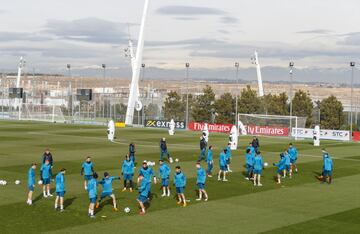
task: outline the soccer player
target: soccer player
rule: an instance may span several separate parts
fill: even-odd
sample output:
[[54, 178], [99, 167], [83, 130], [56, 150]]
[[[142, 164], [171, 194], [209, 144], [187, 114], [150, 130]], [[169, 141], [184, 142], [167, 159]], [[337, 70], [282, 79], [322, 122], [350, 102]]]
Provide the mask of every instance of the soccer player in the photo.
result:
[[231, 168], [230, 170], [230, 165], [232, 156], [231, 147], [231, 143], [228, 143], [226, 150], [226, 155], [225, 153], [226, 158], [226, 162], [227, 170], [228, 172], [232, 172]]
[[45, 161], [48, 160], [51, 167], [50, 170], [50, 181], [52, 177], [52, 175], [53, 161], [53, 157], [49, 149], [47, 148], [46, 148], [42, 158], [42, 165], [45, 164]]
[[35, 183], [35, 175], [36, 163], [33, 163], [28, 171], [28, 187], [29, 191], [28, 194], [27, 203], [28, 205], [32, 205], [32, 197], [34, 189]]
[[40, 171], [40, 175], [43, 185], [43, 195], [45, 198], [49, 196], [51, 197], [53, 196], [50, 192], [50, 188], [51, 170], [51, 166], [49, 160], [46, 160], [44, 164], [42, 164]]
[[170, 193], [169, 182], [171, 170], [168, 164], [162, 160], [159, 160], [159, 165], [160, 163], [159, 170], [159, 174], [162, 180], [162, 188], [163, 192], [162, 197], [168, 196], [169, 197], [170, 197]]
[[254, 162], [254, 155], [251, 151], [251, 148], [248, 147], [246, 150], [246, 157], [245, 155], [246, 161], [246, 165], [247, 173], [248, 177], [246, 177], [246, 180], [251, 180], [253, 178]]
[[93, 164], [91, 161], [91, 157], [87, 157], [85, 162], [82, 165], [81, 171], [81, 175], [84, 175], [84, 187], [86, 191], [87, 189], [87, 184], [88, 182], [92, 177], [94, 171]]
[[286, 167], [285, 166], [285, 156], [282, 152], [280, 155], [280, 159], [278, 163], [274, 163], [273, 165], [277, 167], [278, 167], [277, 174], [277, 184], [281, 184], [281, 175], [283, 171]]
[[52, 167], [53, 165], [53, 158], [51, 153], [49, 149], [47, 149], [49, 148], [45, 149], [45, 151], [42, 157], [42, 164], [45, 164], [45, 162], [47, 159]]
[[185, 188], [186, 184], [186, 178], [182, 171], [180, 166], [176, 166], [175, 170], [174, 181], [174, 185], [175, 185], [178, 198], [178, 203], [176, 204], [181, 205], [179, 204], [183, 203], [183, 207], [186, 207], [187, 205], [184, 193]]
[[298, 157], [298, 152], [296, 148], [297, 147], [294, 147], [292, 143], [289, 144], [288, 153], [290, 157], [290, 161], [291, 165], [290, 172], [291, 173], [293, 172], [293, 168], [295, 168], [295, 171], [297, 174], [298, 170], [296, 162]]
[[145, 203], [149, 201], [148, 196], [149, 192], [150, 193], [148, 185], [146, 180], [144, 180], [144, 176], [140, 174], [138, 178], [141, 183], [140, 187], [139, 188], [139, 194], [137, 198], [137, 200], [141, 209], [140, 214], [140, 215], [144, 215], [146, 211], [145, 210], [144, 202]]
[[151, 192], [151, 186], [152, 178], [150, 177], [153, 177], [154, 183], [155, 185], [157, 182], [156, 176], [154, 176], [154, 173], [152, 168], [147, 165], [147, 161], [143, 161], [143, 163], [142, 167], [139, 172], [138, 183], [139, 185], [141, 181], [142, 182], [140, 179], [140, 175], [141, 176], [144, 178], [141, 180], [145, 180], [147, 188], [147, 191], [149, 191], [148, 198], [150, 198]]
[[196, 181], [199, 191], [199, 198], [195, 200], [200, 201], [202, 200], [202, 195], [204, 194], [205, 199], [203, 200], [206, 201], [208, 200], [208, 196], [206, 190], [205, 191], [206, 174], [205, 169], [202, 168], [200, 162], [198, 162], [196, 163], [197, 173], [197, 183]]
[[223, 152], [220, 153], [219, 159], [219, 163], [220, 169], [218, 175], [218, 181], [222, 180], [221, 179], [221, 174], [223, 174], [223, 178], [222, 181], [229, 181], [226, 178], [227, 169], [226, 154], [227, 149], [224, 149]]
[[260, 146], [260, 144], [258, 138], [255, 136], [254, 136], [252, 141], [252, 145], [256, 153], [256, 150], [257, 152]]
[[167, 148], [166, 139], [164, 138], [163, 137], [160, 141], [160, 160], [163, 160], [163, 156], [166, 155], [170, 163], [174, 162], [173, 161], [173, 159], [171, 158]]
[[98, 181], [97, 183], [98, 174], [95, 172], [94, 172], [91, 179], [89, 180], [87, 188], [88, 193], [90, 202], [88, 212], [88, 216], [89, 214], [90, 218], [95, 218], [94, 211], [95, 206], [97, 198], [97, 189]]
[[129, 146], [129, 156], [131, 161], [135, 164], [135, 145], [134, 143], [130, 143]]
[[[332, 180], [333, 163], [332, 159], [328, 153], [324, 148], [323, 151], [323, 166], [322, 179], [322, 183], [323, 183], [327, 182], [329, 184], [331, 184]], [[328, 178], [328, 182], [327, 181]]]
[[60, 206], [60, 212], [63, 212], [64, 210], [64, 195], [66, 190], [65, 189], [65, 176], [66, 169], [64, 168], [62, 168], [55, 178], [56, 184], [56, 193], [55, 206], [55, 210], [59, 209], [58, 208], [58, 203]]
[[213, 155], [212, 146], [209, 146], [207, 156], [207, 173], [208, 177], [212, 177], [213, 161]]
[[289, 174], [289, 177], [292, 178], [291, 164], [290, 157], [287, 151], [287, 149], [285, 149], [283, 153], [283, 154], [285, 158], [285, 169], [283, 171], [283, 178], [285, 178], [288, 171]]
[[251, 141], [247, 147], [246, 148], [246, 152], [249, 148], [250, 149], [250, 153], [254, 156], [255, 156], [255, 149], [252, 145], [252, 143]]
[[122, 172], [124, 183], [124, 187], [122, 191], [123, 192], [125, 192], [127, 189], [127, 181], [129, 181], [130, 187], [130, 192], [133, 192], [133, 183], [134, 167], [134, 163], [129, 156], [130, 155], [126, 155], [125, 159], [122, 165]]
[[254, 158], [254, 162], [253, 166], [254, 170], [254, 186], [262, 186], [261, 182], [261, 178], [263, 166], [263, 162], [262, 158], [261, 153], [262, 152], [258, 151], [257, 150], [256, 155]]
[[200, 161], [206, 158], [206, 152], [207, 144], [204, 136], [202, 135], [200, 138], [200, 154], [198, 160], [199, 161]]
[[108, 196], [112, 198], [113, 202], [113, 207], [114, 211], [118, 211], [116, 202], [116, 198], [114, 194], [113, 195], [113, 190], [112, 186], [113, 180], [120, 180], [120, 177], [110, 177], [108, 172], [105, 172], [104, 174], [104, 178], [98, 183], [101, 184], [103, 188], [101, 196], [99, 200], [96, 205], [96, 209], [97, 207], [98, 209], [99, 205], [104, 198], [108, 197]]

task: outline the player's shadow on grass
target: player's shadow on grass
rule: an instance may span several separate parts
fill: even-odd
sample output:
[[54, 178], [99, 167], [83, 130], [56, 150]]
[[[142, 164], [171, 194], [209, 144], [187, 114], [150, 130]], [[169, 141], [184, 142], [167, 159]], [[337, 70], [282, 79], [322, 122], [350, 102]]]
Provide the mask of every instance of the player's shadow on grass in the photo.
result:
[[322, 181], [321, 177], [322, 175], [323, 174], [316, 171], [313, 171], [314, 176], [317, 180]]
[[71, 206], [74, 201], [74, 200], [78, 199], [75, 197], [71, 197], [73, 198], [69, 198], [64, 201], [64, 208], [66, 208], [70, 206]]
[[33, 199], [33, 203], [35, 203], [40, 200], [43, 196], [42, 192], [41, 194], [40, 194], [36, 197]]

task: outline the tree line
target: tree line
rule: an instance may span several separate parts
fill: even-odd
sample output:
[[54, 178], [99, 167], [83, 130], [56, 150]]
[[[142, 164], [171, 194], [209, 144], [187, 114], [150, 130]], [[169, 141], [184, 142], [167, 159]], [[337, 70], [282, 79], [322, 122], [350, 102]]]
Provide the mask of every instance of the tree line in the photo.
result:
[[[320, 101], [313, 102], [309, 93], [303, 90], [297, 90], [292, 99], [292, 116], [307, 117], [306, 127], [312, 127], [320, 121], [321, 128], [328, 129], [342, 129], [347, 127], [344, 124], [345, 118], [342, 103], [333, 95], [330, 96]], [[235, 113], [236, 97], [228, 92], [223, 94], [217, 99], [213, 90], [208, 84], [203, 90], [202, 94], [197, 96], [188, 95], [189, 111], [189, 118], [191, 121], [212, 123], [233, 124], [235, 121]], [[262, 97], [258, 97], [257, 92], [249, 86], [243, 88], [238, 96], [238, 106], [237, 104], [238, 113], [249, 114], [289, 115], [290, 111], [290, 103], [289, 98], [285, 92], [278, 94], [268, 94]], [[175, 91], [171, 91], [167, 95], [162, 108], [165, 119], [185, 120], [186, 116], [186, 95], [181, 95]]]

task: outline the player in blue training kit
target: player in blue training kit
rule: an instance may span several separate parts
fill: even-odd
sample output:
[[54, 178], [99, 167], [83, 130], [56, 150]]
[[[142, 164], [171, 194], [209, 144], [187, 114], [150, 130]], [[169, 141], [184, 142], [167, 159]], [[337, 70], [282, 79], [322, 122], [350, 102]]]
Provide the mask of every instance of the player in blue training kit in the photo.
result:
[[196, 163], [197, 173], [197, 183], [196, 181], [199, 191], [199, 198], [195, 200], [200, 201], [202, 200], [202, 196], [204, 193], [204, 201], [208, 201], [208, 197], [207, 193], [205, 189], [206, 176], [206, 172], [204, 168], [202, 168], [200, 162], [198, 162]]
[[321, 178], [322, 182], [323, 183], [327, 182], [327, 178], [328, 180], [328, 184], [331, 184], [332, 180], [333, 165], [333, 161], [329, 154], [328, 153], [324, 148], [323, 151], [323, 170]]
[[261, 182], [261, 178], [263, 167], [263, 161], [260, 150], [259, 152], [258, 150], [256, 153], [256, 157], [255, 155], [253, 163], [254, 173], [254, 186], [262, 186]]
[[51, 165], [49, 162], [49, 160], [46, 160], [44, 164], [42, 164], [40, 171], [40, 175], [43, 185], [43, 195], [45, 198], [49, 196], [51, 197], [54, 196], [50, 193], [50, 189], [51, 171]]
[[253, 169], [254, 163], [254, 155], [249, 147], [248, 149], [247, 147], [246, 152], [246, 157], [245, 155], [246, 164], [247, 176], [249, 176], [245, 178], [248, 180], [251, 180], [253, 177], [253, 173], [254, 167]]
[[227, 169], [226, 154], [227, 149], [224, 149], [223, 152], [220, 153], [219, 160], [219, 165], [220, 169], [218, 173], [218, 181], [220, 181], [221, 179], [221, 174], [223, 175], [223, 179], [222, 180], [225, 181], [229, 181], [226, 178]]
[[170, 196], [170, 192], [169, 183], [171, 170], [168, 164], [162, 160], [159, 160], [159, 165], [160, 163], [159, 170], [159, 174], [161, 178], [162, 182], [162, 188], [163, 192], [162, 197], [168, 196], [169, 198]]
[[62, 168], [55, 178], [56, 184], [56, 193], [55, 206], [55, 210], [59, 209], [58, 208], [58, 203], [60, 206], [60, 212], [63, 212], [64, 210], [64, 195], [66, 190], [65, 189], [65, 176], [66, 169]]
[[164, 155], [167, 156], [168, 159], [170, 163], [173, 163], [173, 159], [171, 158], [167, 148], [166, 139], [164, 138], [163, 137], [160, 141], [160, 160], [163, 160], [163, 157]]
[[92, 218], [95, 218], [94, 211], [97, 198], [97, 187], [98, 183], [97, 180], [98, 176], [96, 172], [94, 172], [92, 178], [89, 180], [87, 188], [88, 193], [90, 202], [88, 211], [88, 215]]
[[103, 199], [109, 196], [110, 197], [112, 198], [113, 202], [113, 207], [114, 211], [118, 211], [116, 202], [116, 198], [113, 192], [112, 184], [114, 180], [120, 180], [120, 177], [110, 177], [108, 172], [105, 172], [104, 174], [104, 178], [98, 183], [101, 184], [103, 188], [102, 193], [99, 200], [96, 205], [96, 208], [98, 208], [102, 200]]
[[81, 173], [84, 177], [84, 187], [86, 191], [87, 189], [87, 184], [90, 179], [91, 179], [94, 172], [93, 162], [92, 164], [91, 159], [91, 157], [87, 157], [85, 162], [82, 164]]
[[[150, 200], [151, 192], [151, 188], [152, 176], [155, 184], [157, 183], [156, 176], [154, 176], [154, 172], [152, 168], [148, 166], [147, 161], [143, 161], [143, 163], [142, 167], [139, 172], [138, 182], [137, 180], [138, 185], [141, 184], [142, 181], [141, 180], [145, 180], [147, 188], [147, 191], [149, 191], [148, 197]], [[140, 180], [140, 177], [140, 176], [144, 177]]]
[[134, 167], [134, 163], [129, 156], [130, 155], [126, 155], [125, 159], [122, 165], [122, 172], [124, 184], [124, 188], [123, 188], [122, 192], [125, 192], [127, 189], [127, 181], [129, 181], [130, 187], [130, 192], [133, 192], [133, 185]]
[[130, 143], [129, 146], [129, 156], [130, 160], [134, 163], [132, 164], [135, 164], [135, 145], [134, 143]]
[[207, 161], [207, 173], [208, 177], [212, 177], [212, 171], [214, 162], [213, 161], [213, 155], [212, 146], [209, 146], [207, 156], [206, 163]]
[[205, 137], [202, 135], [200, 138], [200, 154], [198, 158], [198, 161], [200, 161], [206, 158], [206, 153], [207, 143]]
[[295, 168], [295, 171], [297, 174], [298, 170], [296, 162], [298, 158], [298, 152], [296, 148], [297, 147], [294, 147], [292, 143], [289, 144], [288, 153], [290, 157], [290, 161], [291, 165], [290, 171], [291, 173], [293, 172], [293, 168]]
[[277, 184], [280, 184], [281, 182], [281, 175], [283, 171], [286, 167], [285, 166], [285, 156], [282, 152], [280, 155], [280, 159], [278, 163], [274, 163], [273, 165], [277, 167], [278, 167], [277, 174]]
[[255, 156], [255, 149], [252, 145], [252, 142], [250, 142], [248, 146], [246, 148], [246, 153], [249, 148], [251, 154], [254, 156]]
[[178, 197], [178, 203], [176, 204], [181, 205], [179, 204], [183, 203], [183, 207], [185, 207], [187, 206], [186, 199], [184, 193], [185, 188], [186, 184], [186, 178], [182, 171], [181, 170], [180, 166], [176, 166], [175, 170], [174, 179], [174, 184], [176, 188], [176, 192]]
[[231, 147], [231, 143], [228, 143], [226, 150], [227, 150], [225, 155], [226, 157], [226, 162], [227, 170], [228, 172], [232, 172], [231, 168], [230, 170], [230, 165], [232, 156]]
[[35, 183], [35, 175], [36, 163], [33, 163], [30, 168], [28, 172], [28, 190], [29, 190], [28, 194], [27, 203], [28, 205], [32, 205], [32, 197], [34, 189]]
[[285, 178], [288, 171], [289, 174], [289, 177], [292, 178], [291, 163], [290, 156], [287, 151], [287, 149], [285, 149], [283, 153], [283, 154], [285, 158], [285, 169], [283, 171], [283, 178]]
[[145, 180], [143, 175], [139, 175], [138, 180], [139, 178], [140, 184], [141, 182], [139, 189], [139, 194], [137, 198], [137, 200], [141, 209], [140, 214], [140, 215], [144, 215], [146, 211], [145, 212], [145, 208], [144, 204], [147, 202], [149, 202], [148, 195], [150, 192], [149, 188], [147, 184], [148, 182]]

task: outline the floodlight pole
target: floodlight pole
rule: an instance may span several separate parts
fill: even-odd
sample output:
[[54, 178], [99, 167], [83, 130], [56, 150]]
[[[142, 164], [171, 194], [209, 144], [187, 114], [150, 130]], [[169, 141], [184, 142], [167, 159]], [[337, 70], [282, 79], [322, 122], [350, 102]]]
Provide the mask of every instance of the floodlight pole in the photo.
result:
[[238, 86], [239, 82], [238, 79], [239, 67], [239, 63], [237, 62], [235, 62], [236, 74], [236, 93], [235, 100], [236, 98], [235, 107], [235, 125], [237, 125], [238, 111]]
[[290, 96], [289, 94], [290, 102], [290, 114], [289, 112], [290, 116], [290, 136], [291, 138], [292, 130], [292, 119], [293, 105], [292, 100], [293, 84], [293, 72], [294, 62], [291, 61], [289, 64], [289, 67], [290, 71], [289, 69], [290, 81]]
[[354, 74], [355, 62], [350, 62], [351, 72], [351, 92], [350, 109], [350, 141], [352, 141], [353, 125], [353, 86]]
[[185, 63], [186, 71], [186, 90], [187, 88], [186, 97], [186, 129], [188, 129], [189, 113], [189, 83], [188, 85], [189, 81], [189, 71], [190, 63]]
[[[142, 74], [141, 81], [144, 81], [145, 73], [146, 64], [144, 63], [141, 64], [142, 70]], [[142, 120], [143, 124], [145, 123], [144, 120], [144, 107], [141, 109], [142, 113]], [[138, 111], [138, 125], [140, 125], [140, 119], [139, 121], [140, 115], [140, 111]], [[140, 97], [140, 91], [138, 91], [139, 99]], [[139, 85], [138, 88], [139, 90]]]
[[105, 87], [106, 71], [106, 64], [102, 64], [103, 74], [103, 83], [104, 81], [103, 86], [103, 91], [102, 95], [103, 99], [103, 118], [105, 118]]
[[71, 78], [72, 78], [71, 69], [71, 64], [67, 64], [66, 66], [68, 71], [68, 75], [70, 79], [69, 95], [71, 96], [71, 115], [73, 118], [74, 114], [74, 103], [72, 91]]

